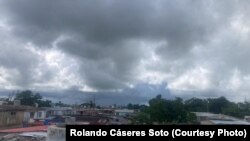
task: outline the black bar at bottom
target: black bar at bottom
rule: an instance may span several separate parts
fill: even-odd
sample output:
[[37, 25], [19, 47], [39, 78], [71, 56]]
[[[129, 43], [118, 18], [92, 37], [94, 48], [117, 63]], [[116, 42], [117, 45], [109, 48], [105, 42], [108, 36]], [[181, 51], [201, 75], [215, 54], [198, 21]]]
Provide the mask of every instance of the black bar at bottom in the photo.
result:
[[248, 140], [250, 139], [248, 133], [250, 133], [250, 126], [244, 125], [187, 125], [110, 125], [66, 125], [66, 141], [79, 141], [87, 137], [144, 137], [163, 137], [167, 139], [183, 140], [184, 139], [227, 139], [233, 139]]

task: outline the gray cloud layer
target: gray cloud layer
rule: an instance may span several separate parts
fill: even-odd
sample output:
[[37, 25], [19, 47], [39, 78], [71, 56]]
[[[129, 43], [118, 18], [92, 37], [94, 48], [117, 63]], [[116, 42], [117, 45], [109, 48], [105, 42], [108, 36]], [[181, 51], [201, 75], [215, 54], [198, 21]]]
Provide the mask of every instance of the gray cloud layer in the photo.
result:
[[[9, 83], [18, 86], [35, 88], [34, 82], [41, 87], [52, 87], [58, 89], [66, 85], [80, 89], [103, 90], [119, 90], [146, 82], [155, 84], [168, 83], [168, 88], [183, 91], [197, 91], [204, 94], [208, 91], [228, 93], [227, 96], [234, 97], [234, 93], [239, 93], [242, 97], [246, 96], [249, 89], [250, 77], [249, 73], [250, 65], [247, 61], [250, 52], [249, 47], [249, 31], [250, 33], [248, 2], [235, 0], [218, 2], [214, 0], [203, 1], [195, 0], [183, 0], [170, 1], [158, 0], [154, 1], [136, 0], [119, 1], [115, 0], [87, 0], [83, 1], [79, 0], [70, 1], [66, 0], [44, 0], [40, 1], [28, 0], [0, 0], [0, 10], [4, 25], [1, 31], [2, 36], [7, 33], [10, 35], [1, 46], [4, 54], [0, 54], [0, 66], [6, 70], [13, 69], [21, 74], [19, 80], [7, 79]], [[52, 58], [48, 59], [47, 63], [43, 63], [43, 58], [50, 57], [48, 54], [49, 50], [59, 51], [58, 57], [52, 53]], [[59, 58], [56, 67], [50, 64]], [[9, 60], [9, 53], [15, 56], [13, 60]], [[11, 41], [13, 49], [8, 48]], [[17, 49], [24, 50], [24, 55]], [[74, 60], [67, 62], [67, 57]], [[27, 44], [32, 48], [24, 48]], [[40, 76], [38, 80], [35, 76]], [[46, 81], [41, 81], [42, 77]], [[9, 26], [10, 30], [5, 29]], [[59, 70], [65, 71], [58, 73]]]

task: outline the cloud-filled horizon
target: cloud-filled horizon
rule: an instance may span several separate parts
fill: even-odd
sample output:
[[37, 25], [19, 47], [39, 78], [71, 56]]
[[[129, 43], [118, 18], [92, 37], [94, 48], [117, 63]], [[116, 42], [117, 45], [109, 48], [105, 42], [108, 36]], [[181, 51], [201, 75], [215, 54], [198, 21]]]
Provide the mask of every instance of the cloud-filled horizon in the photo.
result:
[[44, 0], [40, 1], [28, 0], [0, 0], [0, 91], [8, 91], [20, 89], [29, 89], [37, 91], [45, 91], [51, 94], [51, 98], [59, 95], [51, 92], [59, 91], [68, 95], [74, 95], [73, 91], [85, 93], [92, 92], [101, 94], [114, 93], [130, 93], [132, 88], [145, 97], [150, 97], [159, 91], [148, 93], [137, 88], [142, 85], [146, 87], [155, 86], [162, 87], [173, 96], [186, 97], [212, 97], [223, 96], [235, 101], [242, 101], [249, 98], [250, 84], [250, 64], [249, 60], [250, 52], [249, 42], [250, 26], [249, 9], [250, 3], [246, 0], [224, 0], [220, 1], [212, 0], [203, 1], [197, 0], [177, 0], [173, 1], [157, 0], [153, 1], [147, 0], [128, 0], [124, 1], [110, 0], [75, 0], [71, 1], [65, 0]]

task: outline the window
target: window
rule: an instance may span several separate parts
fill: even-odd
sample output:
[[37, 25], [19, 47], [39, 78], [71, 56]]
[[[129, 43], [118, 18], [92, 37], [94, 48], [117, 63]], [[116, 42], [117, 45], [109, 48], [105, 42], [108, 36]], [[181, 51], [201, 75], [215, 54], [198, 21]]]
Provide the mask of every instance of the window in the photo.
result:
[[38, 112], [38, 117], [42, 117], [42, 112]]
[[33, 112], [30, 113], [30, 118], [34, 118], [35, 113]]
[[15, 116], [16, 114], [16, 112], [11, 112], [10, 114], [11, 116]]

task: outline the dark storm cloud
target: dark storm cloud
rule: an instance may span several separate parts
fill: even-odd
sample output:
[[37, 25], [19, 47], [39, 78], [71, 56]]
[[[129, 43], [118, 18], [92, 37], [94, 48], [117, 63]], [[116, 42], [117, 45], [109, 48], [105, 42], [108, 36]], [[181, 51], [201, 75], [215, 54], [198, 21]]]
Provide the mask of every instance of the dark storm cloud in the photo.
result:
[[[224, 16], [225, 13], [218, 7], [210, 1], [203, 2], [195, 0], [183, 1], [166, 1], [158, 0], [153, 2], [149, 1], [136, 0], [134, 1], [121, 1], [107, 0], [103, 1], [93, 0], [80, 1], [82, 0], [66, 1], [68, 0], [52, 1], [47, 0], [41, 1], [25, 0], [15, 1], [12, 0], [4, 2], [4, 9], [7, 9], [10, 17], [11, 17], [10, 22], [14, 26], [15, 30], [18, 34], [33, 40], [34, 43], [47, 44], [55, 40], [58, 36], [66, 34], [73, 34], [90, 42], [99, 43], [101, 44], [118, 42], [122, 40], [138, 38], [162, 40], [166, 40], [172, 46], [178, 47], [189, 46], [204, 39], [208, 33], [210, 33], [217, 28], [221, 21], [220, 16]], [[219, 12], [215, 17], [214, 12], [219, 11]], [[225, 16], [223, 21], [226, 22]]]
[[[95, 98], [97, 105], [110, 105], [114, 104], [121, 105], [126, 105], [129, 103], [134, 103], [147, 104], [149, 100], [159, 94], [160, 94], [165, 98], [169, 99], [173, 99], [174, 97], [170, 92], [169, 90], [165, 89], [166, 85], [167, 84], [157, 85], [152, 85], [143, 83], [143, 84], [136, 85], [134, 88], [125, 88], [123, 91], [119, 92], [82, 92], [75, 89], [69, 89], [65, 91], [62, 91], [40, 92], [43, 96], [56, 102], [60, 101], [73, 104], [77, 104], [86, 103], [91, 101]], [[0, 92], [0, 97], [1, 95], [1, 90]]]
[[1, 40], [0, 47], [1, 48], [0, 55], [0, 68], [3, 67], [7, 72], [10, 75], [8, 79], [14, 84], [12, 85], [17, 85], [28, 86], [32, 81], [33, 68], [37, 67], [38, 59], [36, 56], [29, 51], [25, 49], [23, 45], [18, 41], [12, 38], [12, 36], [4, 31], [5, 30], [0, 28], [0, 36]]
[[[182, 95], [189, 95], [181, 90], [190, 90], [199, 92], [204, 95], [223, 93], [235, 97], [234, 91], [238, 92], [242, 95], [246, 95], [246, 91], [250, 89], [247, 85], [250, 84], [249, 62], [245, 62], [250, 54], [249, 43], [250, 21], [248, 17], [249, 13], [249, 1], [227, 0], [218, 1], [212, 0], [203, 1], [197, 0], [176, 0], [172, 1], [158, 0], [128, 0], [124, 1], [114, 0], [52, 0], [17, 0], [0, 0], [0, 36], [5, 35], [6, 31], [1, 31], [1, 20], [10, 27], [8, 31], [9, 37], [3, 38], [7, 43], [1, 43], [0, 64], [1, 68], [15, 69], [19, 74], [18, 86], [27, 87], [21, 84], [31, 84], [35, 82], [50, 82], [48, 87], [62, 87], [68, 85], [68, 82], [74, 82], [71, 86], [80, 89], [88, 87], [95, 90], [120, 90], [144, 82], [151, 83], [156, 82], [160, 84], [167, 81], [170, 89], [180, 89]], [[71, 65], [73, 61], [54, 61], [58, 56], [54, 57], [45, 53], [52, 48], [71, 59], [76, 60], [77, 64]], [[41, 58], [35, 56], [38, 51], [44, 52], [39, 56], [51, 58], [45, 64]], [[25, 46], [27, 43], [31, 44], [35, 51], [25, 50], [21, 45]], [[18, 56], [8, 60], [9, 53]], [[20, 44], [22, 52], [18, 50], [17, 44]], [[11, 41], [12, 49], [8, 49]], [[18, 80], [10, 80], [12, 84]], [[60, 79], [65, 78], [66, 83]], [[42, 74], [37, 77], [33, 78], [38, 74]], [[0, 76], [0, 87], [1, 85], [1, 74]], [[2, 26], [3, 30], [7, 26]], [[61, 69], [63, 65], [66, 69]], [[226, 88], [226, 92], [221, 91]], [[33, 68], [37, 69], [35, 73]]]
[[[121, 88], [136, 81], [136, 77], [141, 60], [147, 59], [147, 52], [155, 52], [165, 59], [169, 59], [173, 60], [177, 58], [176, 56], [182, 56], [186, 54], [193, 45], [205, 42], [211, 34], [221, 26], [221, 21], [226, 22], [227, 20], [226, 13], [211, 1], [200, 1], [196, 0], [182, 1], [164, 1], [160, 0], [154, 1], [144, 1], [140, 0], [130, 1], [124, 1], [106, 0], [104, 1], [90, 0], [83, 1], [79, 0], [70, 1], [64, 0], [56, 1], [45, 0], [41, 1], [27, 0], [16, 1], [10, 0], [3, 2], [3, 7], [8, 17], [8, 22], [13, 28], [14, 34], [38, 46], [44, 47], [48, 47], [60, 37], [64, 37], [67, 39], [60, 41], [57, 45], [58, 48], [63, 50], [78, 57], [81, 63], [81, 73], [83, 78], [88, 85], [97, 89], [104, 89]], [[167, 43], [156, 49], [151, 49], [147, 50], [139, 44], [144, 41], [165, 42]]]

